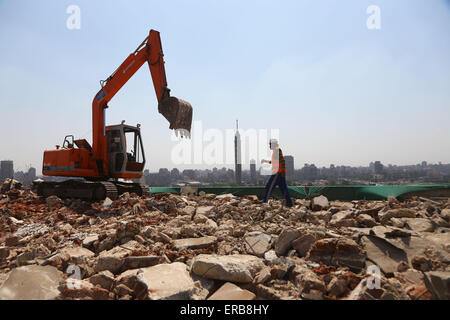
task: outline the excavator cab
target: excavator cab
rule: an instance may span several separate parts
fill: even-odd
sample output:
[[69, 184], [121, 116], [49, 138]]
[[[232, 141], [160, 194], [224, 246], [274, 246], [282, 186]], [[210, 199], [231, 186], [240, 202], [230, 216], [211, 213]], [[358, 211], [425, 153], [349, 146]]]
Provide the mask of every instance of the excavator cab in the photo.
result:
[[106, 126], [108, 161], [110, 175], [114, 178], [134, 178], [138, 175], [141, 175], [145, 165], [145, 156], [140, 131], [140, 127], [139, 123], [136, 127], [126, 125], [122, 122], [120, 125]]

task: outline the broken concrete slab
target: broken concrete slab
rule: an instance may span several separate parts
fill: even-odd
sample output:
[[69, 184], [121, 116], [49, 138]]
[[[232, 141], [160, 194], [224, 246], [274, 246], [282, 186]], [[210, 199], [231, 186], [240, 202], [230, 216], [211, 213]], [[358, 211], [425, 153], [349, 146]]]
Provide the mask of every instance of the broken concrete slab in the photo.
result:
[[199, 249], [206, 248], [216, 243], [217, 242], [217, 238], [213, 236], [205, 236], [207, 237], [193, 238], [189, 238], [174, 240], [173, 243], [174, 248], [178, 250], [187, 249]]
[[344, 210], [346, 211], [340, 211], [334, 214], [329, 222], [330, 226], [337, 227], [356, 227], [356, 222], [353, 218], [353, 212], [349, 210]]
[[214, 211], [215, 207], [213, 206], [200, 206], [196, 208], [195, 214], [201, 214], [205, 216], [209, 217], [210, 214]]
[[422, 218], [403, 218], [402, 220], [405, 222], [407, 227], [415, 232], [431, 232], [434, 230], [434, 226], [432, 222], [428, 219]]
[[416, 211], [412, 209], [406, 208], [400, 208], [396, 209], [393, 209], [385, 211], [381, 211], [377, 214], [379, 218], [382, 223], [386, 223], [392, 218], [415, 218], [416, 216]]
[[176, 262], [169, 264], [162, 264], [142, 269], [137, 274], [137, 280], [134, 291], [138, 299], [161, 300], [183, 300], [190, 299], [192, 295], [196, 293], [196, 286], [187, 269], [187, 266], [183, 263]]
[[450, 300], [450, 272], [446, 271], [447, 272], [439, 271], [432, 271], [428, 272], [425, 272], [425, 284], [428, 289], [432, 294], [434, 299], [445, 300]]
[[370, 228], [376, 226], [377, 224], [375, 219], [371, 216], [367, 214], [359, 214], [356, 219], [356, 220], [361, 227], [366, 227]]
[[125, 257], [131, 253], [133, 244], [138, 244], [135, 240], [127, 242], [129, 243], [119, 246], [117, 246], [107, 251], [103, 251], [99, 254], [95, 268], [96, 272], [98, 272], [106, 270], [110, 271], [115, 274], [121, 270], [123, 265], [125, 261]]
[[261, 259], [252, 255], [241, 255], [237, 254], [224, 256], [218, 255], [208, 255], [202, 254], [194, 257], [192, 264], [192, 272], [200, 276], [208, 278], [233, 282], [246, 283], [252, 282], [258, 271], [259, 271], [265, 266]]
[[316, 241], [309, 252], [307, 259], [317, 262], [321, 262], [328, 265], [341, 266], [346, 266], [354, 270], [360, 270], [364, 268], [366, 256], [364, 252], [361, 250], [356, 242], [350, 239], [340, 238], [324, 238]]
[[387, 241], [379, 237], [375, 236], [368, 235], [361, 238], [361, 243], [364, 247], [368, 259], [378, 266], [383, 273], [391, 275], [397, 271], [397, 267], [400, 262], [404, 262], [408, 263], [407, 255], [405, 251], [393, 245]]
[[153, 266], [154, 266], [163, 262], [163, 261], [162, 257], [158, 256], [128, 256], [126, 257], [125, 257], [123, 265], [122, 264], [121, 270], [133, 269], [142, 268]]
[[301, 236], [292, 242], [292, 246], [296, 251], [300, 257], [303, 257], [307, 255], [312, 246], [315, 242], [317, 239], [315, 235], [316, 234], [308, 233]]
[[0, 300], [54, 300], [59, 298], [61, 294], [58, 288], [63, 280], [63, 273], [59, 271], [54, 267], [50, 266], [29, 265], [16, 268], [10, 272], [9, 276], [0, 288]]
[[85, 248], [81, 247], [75, 247], [69, 248], [71, 247], [66, 247], [61, 250], [61, 252], [62, 252], [69, 255], [70, 259], [69, 261], [74, 264], [81, 264], [85, 263], [87, 259], [95, 256], [95, 253]]
[[278, 256], [281, 256], [285, 254], [292, 246], [292, 242], [299, 237], [300, 237], [301, 233], [299, 230], [287, 228], [282, 231], [279, 236], [276, 242], [275, 243], [275, 251]]
[[95, 286], [98, 285], [103, 288], [109, 291], [111, 290], [114, 284], [115, 280], [114, 275], [109, 271], [105, 270], [93, 275], [87, 280]]
[[246, 233], [244, 236], [244, 240], [246, 251], [249, 254], [255, 255], [259, 257], [263, 257], [266, 252], [271, 249], [271, 243], [272, 237], [269, 235], [262, 232], [255, 231], [255, 232]]

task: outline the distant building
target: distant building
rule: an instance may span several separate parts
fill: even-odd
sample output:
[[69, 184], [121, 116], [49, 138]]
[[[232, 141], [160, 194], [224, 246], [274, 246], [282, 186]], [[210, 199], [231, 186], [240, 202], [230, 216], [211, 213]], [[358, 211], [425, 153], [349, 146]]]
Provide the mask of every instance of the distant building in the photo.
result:
[[30, 182], [30, 183], [34, 181], [35, 179], [36, 181], [36, 168], [32, 167], [30, 167], [28, 171], [28, 178]]
[[294, 157], [289, 155], [287, 155], [283, 158], [285, 158], [286, 170], [286, 176], [288, 179], [292, 179], [294, 176]]
[[383, 172], [383, 167], [384, 167], [382, 163], [379, 161], [375, 161], [374, 166], [374, 170], [375, 174], [382, 174]]
[[14, 178], [14, 174], [13, 161], [9, 160], [4, 160], [0, 162], [0, 177], [1, 181], [0, 182], [2, 182], [6, 179], [9, 178], [13, 179]]
[[257, 184], [256, 167], [256, 161], [252, 159], [251, 161], [250, 159], [250, 180], [251, 184], [255, 185]]
[[242, 172], [241, 151], [241, 141], [240, 134], [238, 130], [238, 120], [236, 120], [236, 132], [234, 141], [235, 153], [235, 182], [238, 186], [239, 185], [241, 184]]

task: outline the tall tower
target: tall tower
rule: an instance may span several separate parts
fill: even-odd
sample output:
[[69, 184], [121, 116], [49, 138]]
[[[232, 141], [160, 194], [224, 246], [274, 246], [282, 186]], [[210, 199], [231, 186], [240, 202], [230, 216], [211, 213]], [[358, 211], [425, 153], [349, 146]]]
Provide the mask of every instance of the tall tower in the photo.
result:
[[241, 185], [241, 173], [242, 169], [241, 156], [241, 141], [240, 134], [238, 130], [238, 120], [236, 120], [236, 131], [234, 143], [235, 149], [235, 180], [237, 185]]
[[251, 184], [256, 185], [257, 181], [256, 180], [256, 162], [253, 158], [251, 161], [250, 159], [250, 178]]

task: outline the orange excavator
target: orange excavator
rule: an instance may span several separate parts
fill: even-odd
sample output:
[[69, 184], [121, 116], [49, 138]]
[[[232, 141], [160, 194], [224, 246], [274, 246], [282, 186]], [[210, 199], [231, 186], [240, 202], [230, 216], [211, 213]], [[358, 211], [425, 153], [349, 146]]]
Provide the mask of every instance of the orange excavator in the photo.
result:
[[134, 52], [130, 54], [111, 76], [100, 82], [101, 88], [94, 98], [92, 104], [93, 141], [91, 146], [86, 139], [74, 140], [73, 134], [66, 136], [62, 146], [57, 145], [55, 150], [45, 150], [43, 158], [43, 174], [49, 176], [62, 176], [75, 178], [59, 182], [53, 181], [45, 181], [38, 183], [36, 187], [39, 195], [46, 197], [52, 195], [56, 195], [62, 198], [79, 198], [95, 200], [100, 200], [108, 197], [114, 201], [123, 192], [134, 192], [140, 195], [148, 194], [148, 187], [139, 183], [122, 181], [126, 179], [141, 179], [145, 163], [145, 158], [139, 124], [132, 126], [122, 123], [118, 125], [105, 126], [105, 112], [108, 107], [108, 103], [144, 63], [148, 62], [158, 102], [158, 110], [170, 123], [169, 128], [174, 130], [183, 137], [190, 137], [192, 117], [192, 106], [186, 101], [170, 96], [170, 90], [167, 86], [164, 64], [163, 53], [159, 32], [151, 29], [149, 34]]

